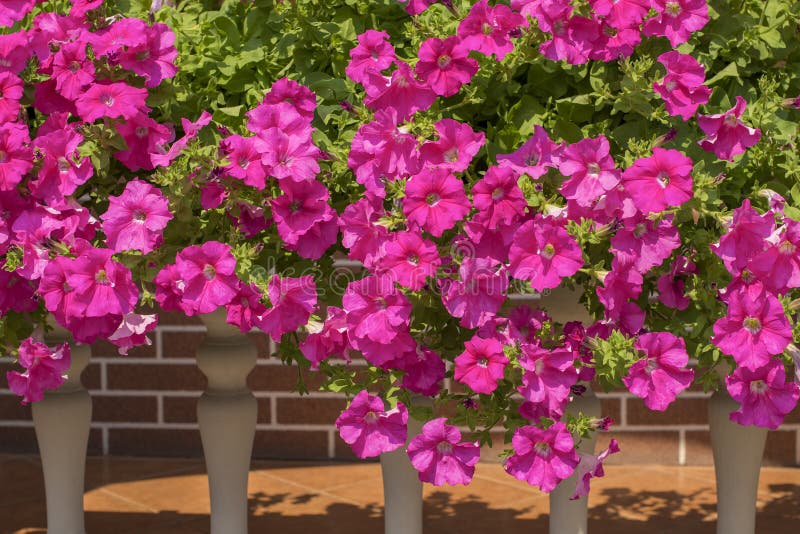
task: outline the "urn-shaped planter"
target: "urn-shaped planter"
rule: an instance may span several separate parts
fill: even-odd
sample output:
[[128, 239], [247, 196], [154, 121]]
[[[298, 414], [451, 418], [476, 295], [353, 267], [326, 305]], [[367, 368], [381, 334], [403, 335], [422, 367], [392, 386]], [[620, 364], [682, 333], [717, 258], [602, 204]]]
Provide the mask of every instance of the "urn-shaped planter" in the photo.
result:
[[198, 401], [197, 414], [209, 482], [211, 510], [211, 534], [247, 534], [248, 515], [247, 496], [248, 477], [257, 417], [257, 401], [247, 387], [246, 379], [257, 360], [257, 350], [250, 340], [235, 327], [226, 323], [226, 312], [223, 308], [201, 317], [207, 329], [206, 337], [197, 354], [197, 364], [208, 380], [208, 387]]

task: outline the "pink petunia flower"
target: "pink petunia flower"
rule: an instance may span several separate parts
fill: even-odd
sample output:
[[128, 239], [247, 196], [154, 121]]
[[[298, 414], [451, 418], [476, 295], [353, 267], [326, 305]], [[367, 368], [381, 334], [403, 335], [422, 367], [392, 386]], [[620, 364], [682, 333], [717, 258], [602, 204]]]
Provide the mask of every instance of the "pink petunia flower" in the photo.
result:
[[263, 154], [268, 151], [268, 142], [258, 136], [248, 137], [233, 135], [220, 140], [220, 150], [229, 161], [229, 164], [223, 167], [225, 174], [240, 180], [247, 185], [262, 190], [266, 187], [267, 170], [262, 163]]
[[7, 72], [0, 72], [0, 123], [4, 124], [14, 122], [18, 119], [20, 110], [20, 100], [23, 94], [23, 83], [21, 79], [13, 73]]
[[610, 249], [617, 261], [626, 265], [630, 265], [639, 273], [644, 274], [654, 267], [661, 265], [681, 244], [679, 232], [673, 221], [673, 215], [662, 218], [657, 222], [641, 217], [637, 217], [625, 222], [625, 224], [610, 241], [611, 247]]
[[35, 4], [35, 0], [4, 0], [0, 5], [0, 27], [9, 27], [13, 26], [15, 22], [22, 20], [33, 8]]
[[178, 253], [176, 260], [177, 273], [183, 282], [182, 301], [187, 315], [204, 314], [213, 312], [220, 306], [227, 305], [237, 295], [240, 283], [235, 273], [236, 262], [229, 245], [213, 241], [208, 241], [200, 245], [188, 246]]
[[423, 239], [417, 232], [395, 232], [384, 245], [384, 253], [380, 260], [380, 275], [388, 278], [392, 283], [396, 282], [414, 291], [420, 290], [426, 283], [428, 278], [434, 278], [441, 261], [436, 246], [433, 242]]
[[490, 394], [497, 388], [497, 382], [503, 378], [505, 369], [509, 362], [503, 351], [503, 347], [500, 342], [492, 338], [482, 338], [475, 336], [465, 343], [465, 350], [455, 360], [454, 379], [470, 387], [475, 393]]
[[366, 106], [376, 111], [392, 108], [396, 110], [399, 121], [406, 120], [419, 111], [427, 110], [437, 98], [436, 93], [426, 84], [418, 80], [408, 64], [397, 60], [396, 67], [390, 77], [385, 77], [379, 72], [367, 71], [370, 81], [364, 85], [368, 95], [363, 99]]
[[[628, 27], [616, 27], [606, 19], [596, 17], [593, 21], [594, 26], [587, 22], [585, 35], [580, 36], [590, 42], [586, 46], [590, 47], [589, 59], [610, 62], [631, 56], [641, 41], [641, 34], [637, 23]], [[614, 0], [620, 3], [625, 0]], [[624, 24], [620, 20], [617, 24]]]
[[90, 42], [95, 53], [98, 57], [101, 56], [116, 57], [118, 54], [123, 53], [126, 48], [143, 46], [147, 41], [147, 34], [148, 26], [146, 22], [140, 19], [129, 17], [125, 17], [115, 21], [111, 24], [89, 36]]
[[770, 359], [766, 364], [752, 370], [745, 367], [739, 367], [730, 375], [726, 377], [726, 387], [732, 398], [741, 404], [740, 408], [730, 414], [730, 420], [744, 426], [756, 426], [775, 430], [782, 424], [785, 416], [795, 408], [800, 397], [800, 387], [793, 381], [786, 381], [784, 364], [778, 359]]
[[564, 422], [557, 422], [546, 429], [541, 429], [534, 426], [524, 426], [516, 429], [512, 441], [514, 452], [506, 461], [504, 467], [507, 472], [518, 479], [524, 481], [533, 486], [539, 486], [542, 491], [549, 493], [563, 480], [572, 475], [579, 462], [579, 458], [575, 450], [574, 441]]
[[637, 350], [644, 352], [645, 357], [632, 365], [622, 380], [625, 385], [631, 393], [643, 399], [645, 404], [649, 409], [657, 411], [664, 411], [675, 399], [680, 392], [689, 387], [694, 377], [694, 371], [686, 368], [689, 358], [686, 350], [685, 341], [667, 332], [641, 334], [634, 345]]
[[611, 27], [622, 30], [634, 27], [638, 27], [644, 18], [648, 14], [650, 7], [650, 0], [589, 0], [596, 16], [602, 17]]
[[425, 142], [420, 149], [421, 156], [425, 164], [448, 169], [454, 172], [460, 172], [466, 170], [474, 157], [485, 143], [485, 135], [481, 132], [474, 132], [469, 125], [452, 119], [442, 119], [434, 125], [438, 134], [438, 140]]
[[18, 74], [25, 70], [28, 59], [32, 56], [32, 51], [29, 46], [28, 32], [22, 31], [6, 34], [0, 36], [0, 73], [7, 72]]
[[362, 198], [346, 207], [339, 220], [342, 233], [342, 246], [349, 250], [348, 257], [352, 260], [361, 261], [368, 269], [372, 269], [381, 253], [383, 244], [388, 240], [389, 233], [385, 226], [376, 223], [383, 214], [367, 198]]
[[312, 128], [309, 117], [300, 113], [295, 105], [287, 101], [279, 101], [275, 103], [268, 103], [266, 99], [253, 109], [247, 112], [247, 129], [257, 135], [271, 128], [278, 128], [287, 135], [308, 139], [312, 132]]
[[36, 138], [34, 144], [44, 156], [43, 161], [36, 180], [29, 184], [32, 193], [35, 197], [52, 205], [58, 205], [62, 203], [65, 196], [71, 195], [81, 185], [87, 182], [94, 175], [94, 169], [88, 157], [80, 158], [79, 147], [84, 138], [72, 128], [68, 126], [66, 128], [47, 133]]
[[535, 180], [545, 174], [548, 168], [557, 167], [562, 147], [552, 141], [543, 127], [536, 125], [532, 136], [514, 152], [509, 154], [497, 154], [497, 160], [499, 167], [508, 167], [514, 170], [517, 175], [526, 174]]
[[454, 426], [446, 424], [447, 418], [441, 417], [427, 422], [422, 429], [422, 433], [416, 436], [410, 441], [407, 451], [413, 467], [419, 472], [418, 476], [421, 481], [431, 483], [435, 486], [469, 484], [474, 474], [475, 468], [480, 456], [480, 447], [478, 442], [461, 442], [461, 432]]
[[535, 219], [525, 223], [516, 231], [509, 254], [510, 272], [513, 277], [522, 280], [528, 280], [536, 291], [558, 287], [564, 277], [572, 276], [582, 267], [584, 262], [580, 247], [573, 237], [569, 235], [563, 227], [553, 222], [551, 218], [538, 215]]
[[102, 117], [130, 119], [141, 113], [147, 114], [151, 110], [145, 104], [147, 93], [146, 89], [136, 88], [122, 82], [102, 84], [98, 83], [92, 85], [79, 96], [75, 103], [78, 115], [84, 122], [91, 123]]
[[561, 154], [559, 165], [559, 171], [570, 178], [562, 184], [560, 191], [565, 198], [575, 200], [580, 206], [590, 206], [593, 200], [616, 187], [620, 182], [620, 175], [610, 154], [609, 142], [605, 136], [601, 135], [596, 138], [586, 138], [576, 143], [566, 146]]
[[385, 32], [373, 30], [368, 30], [357, 36], [359, 44], [350, 50], [350, 61], [345, 70], [346, 75], [358, 83], [364, 83], [368, 81], [367, 72], [372, 71], [380, 72], [390, 67], [396, 60], [395, 50], [388, 41], [390, 36]]
[[313, 180], [320, 171], [318, 160], [320, 156], [320, 151], [313, 143], [310, 136], [294, 135], [287, 134], [276, 127], [271, 127], [258, 134], [263, 148], [262, 163], [269, 170], [268, 174], [279, 179], [287, 179], [297, 182]]
[[380, 344], [389, 344], [403, 331], [407, 329], [409, 323], [411, 311], [411, 304], [407, 297], [395, 289], [393, 285], [383, 278], [371, 276], [351, 282], [346, 289], [342, 299], [342, 306], [347, 314], [347, 322], [352, 343], [360, 338], [365, 338]]
[[22, 404], [41, 401], [44, 397], [45, 390], [55, 390], [63, 383], [66, 377], [63, 373], [68, 370], [71, 364], [71, 354], [69, 344], [65, 343], [53, 349], [42, 343], [35, 341], [31, 338], [26, 338], [19, 347], [19, 364], [27, 370], [23, 374], [16, 371], [10, 371], [6, 374], [9, 390], [22, 397]]
[[14, 123], [5, 123], [0, 126], [0, 191], [13, 191], [21, 181], [24, 175], [33, 168], [33, 155], [31, 149], [27, 146], [30, 140], [27, 128], [22, 125]]
[[711, 340], [714, 345], [733, 357], [738, 365], [753, 370], [766, 365], [773, 355], [780, 354], [792, 340], [792, 329], [780, 301], [760, 284], [748, 286], [729, 293], [727, 302], [728, 306], [727, 315], [717, 320], [713, 326], [714, 334]]
[[248, 333], [257, 323], [257, 318], [264, 315], [268, 309], [262, 304], [261, 300], [262, 294], [259, 288], [254, 284], [246, 284], [242, 283], [239, 288], [239, 292], [226, 307], [226, 323], [238, 326], [242, 333]]
[[684, 256], [678, 255], [674, 261], [668, 273], [659, 277], [657, 284], [659, 301], [664, 305], [671, 309], [683, 310], [687, 309], [691, 301], [684, 293], [685, 281], [679, 276], [695, 273], [697, 269], [695, 264]]
[[147, 26], [144, 32], [144, 43], [125, 47], [123, 51], [113, 59], [125, 69], [131, 71], [145, 79], [145, 86], [151, 88], [157, 87], [165, 79], [173, 78], [178, 70], [174, 62], [178, 55], [177, 50], [174, 45], [175, 35], [167, 24], [157, 23], [152, 26]]
[[267, 294], [272, 305], [263, 315], [256, 318], [254, 322], [261, 330], [270, 335], [275, 342], [279, 342], [283, 334], [294, 331], [307, 324], [310, 317], [317, 307], [317, 289], [313, 277], [309, 275], [298, 277], [282, 277], [276, 274], [270, 279], [267, 289]]
[[75, 100], [84, 92], [85, 88], [95, 81], [95, 71], [94, 64], [86, 57], [86, 43], [82, 41], [70, 43], [65, 43], [53, 57], [52, 68], [52, 78], [56, 83], [56, 88], [63, 97], [70, 100]]
[[680, 206], [692, 197], [692, 180], [691, 173], [693, 166], [692, 160], [676, 150], [667, 150], [655, 147], [651, 157], [637, 159], [633, 165], [624, 171], [622, 175], [622, 182], [626, 190], [631, 196], [636, 206], [643, 214], [656, 213], [663, 211], [668, 208]]
[[197, 121], [193, 122], [185, 118], [181, 119], [184, 135], [173, 143], [168, 150], [164, 151], [164, 147], [159, 147], [159, 151], [149, 154], [153, 165], [158, 167], [169, 166], [171, 162], [179, 156], [189, 142], [196, 138], [200, 131], [211, 122], [212, 116], [209, 112], [203, 111]]
[[510, 167], [491, 166], [482, 179], [472, 187], [474, 207], [479, 210], [479, 218], [484, 221], [488, 229], [496, 229], [501, 225], [508, 225], [524, 216], [527, 206], [527, 202], [517, 183], [517, 176]]
[[126, 355], [131, 348], [144, 345], [151, 345], [152, 341], [148, 338], [146, 334], [154, 330], [158, 324], [158, 316], [154, 314], [148, 315], [142, 315], [134, 313], [127, 313], [123, 317], [117, 329], [112, 335], [108, 337], [108, 341], [118, 347], [119, 354]]
[[615, 439], [611, 439], [608, 448], [596, 456], [594, 454], [579, 452], [580, 462], [575, 471], [577, 480], [576, 488], [574, 493], [570, 500], [576, 500], [589, 494], [591, 478], [600, 477], [604, 476], [603, 462], [612, 454], [620, 451], [618, 443]]
[[644, 34], [648, 36], [664, 36], [668, 38], [673, 48], [689, 40], [692, 33], [703, 28], [709, 20], [707, 0], [651, 0], [652, 6], [659, 13], [655, 17], [647, 20], [643, 26]]
[[322, 325], [318, 323], [309, 323], [309, 333], [299, 346], [302, 353], [311, 363], [311, 370], [317, 370], [321, 362], [329, 358], [340, 357], [349, 360], [350, 345], [348, 340], [346, 314], [340, 307], [328, 306], [326, 310], [327, 317]]
[[284, 77], [274, 82], [269, 91], [265, 94], [262, 104], [269, 106], [275, 106], [282, 103], [288, 104], [302, 117], [309, 122], [313, 120], [317, 104], [316, 97], [314, 93], [307, 87], [293, 80]]
[[775, 216], [771, 211], [761, 215], [751, 206], [749, 199], [745, 199], [740, 207], [733, 210], [733, 217], [728, 230], [720, 239], [719, 243], [713, 244], [710, 247], [715, 254], [722, 259], [728, 271], [735, 274], [747, 267], [752, 258], [763, 251], [768, 243], [764, 240], [773, 233], [775, 222]]
[[173, 216], [169, 210], [168, 201], [158, 189], [147, 183], [139, 180], [132, 180], [126, 184], [125, 191], [119, 196], [109, 196], [109, 207], [101, 217], [108, 247], [115, 252], [134, 250], [147, 254], [157, 248], [163, 240], [163, 231]]
[[741, 96], [737, 96], [735, 106], [723, 113], [711, 115], [697, 115], [698, 125], [709, 136], [698, 142], [704, 150], [715, 153], [718, 158], [732, 161], [736, 155], [744, 153], [746, 149], [758, 143], [761, 137], [760, 129], [747, 126], [740, 119], [746, 107], [746, 101]]
[[759, 253], [749, 262], [748, 267], [762, 282], [767, 289], [777, 294], [783, 294], [794, 288], [800, 287], [800, 222], [785, 218], [785, 227], [769, 236], [767, 248]]
[[374, 457], [386, 452], [390, 452], [405, 445], [407, 437], [408, 409], [399, 401], [396, 407], [387, 411], [381, 398], [371, 395], [365, 390], [358, 393], [353, 399], [348, 407], [336, 420], [336, 426], [342, 439], [349, 444], [356, 455], [360, 458]]
[[514, 48], [510, 33], [525, 24], [525, 19], [519, 14], [512, 11], [508, 6], [501, 4], [489, 6], [487, 0], [481, 0], [472, 6], [468, 15], [460, 22], [457, 33], [463, 47], [470, 50], [475, 50], [487, 56], [495, 55], [497, 61], [501, 61]]
[[445, 363], [441, 356], [432, 350], [424, 346], [418, 346], [406, 353], [404, 357], [397, 362], [399, 369], [404, 372], [402, 386], [410, 391], [427, 396], [436, 396], [440, 390], [441, 382], [445, 377], [446, 373]]
[[450, 36], [445, 39], [429, 38], [420, 45], [418, 56], [419, 60], [414, 70], [419, 78], [427, 81], [433, 91], [438, 95], [448, 97], [457, 94], [462, 85], [468, 84], [477, 72], [479, 67], [477, 61], [469, 57], [469, 49], [463, 46], [458, 36]]
[[575, 357], [572, 351], [562, 347], [551, 350], [545, 349], [538, 345], [526, 344], [522, 346], [523, 355], [520, 359], [520, 363], [523, 369], [522, 384], [518, 390], [526, 401], [520, 409], [524, 416], [535, 423], [542, 417], [557, 419], [561, 418], [569, 398], [572, 386], [578, 382], [578, 372], [575, 366]]
[[463, 182], [455, 177], [448, 169], [438, 168], [432, 168], [424, 170], [410, 179], [406, 185], [405, 194], [403, 201], [403, 211], [410, 224], [423, 228], [434, 236], [439, 237], [467, 215], [470, 208], [470, 203], [465, 194]]
[[155, 288], [155, 298], [158, 303], [160, 308], [166, 311], [183, 311], [187, 310], [191, 313], [192, 306], [183, 302], [183, 293], [186, 284], [184, 279], [181, 276], [175, 264], [168, 264], [161, 269], [156, 275], [154, 279]]
[[[285, 193], [270, 202], [278, 233], [289, 250], [298, 250], [305, 235], [314, 235], [321, 239], [323, 237], [318, 231], [321, 224], [332, 224], [334, 242], [338, 231], [337, 213], [328, 205], [329, 192], [321, 182], [314, 180], [299, 182], [289, 180], [282, 182], [281, 187]], [[324, 239], [321, 243], [327, 244], [326, 249], [331, 243], [330, 236], [326, 232]]]
[[460, 318], [460, 325], [466, 328], [476, 328], [495, 315], [506, 300], [506, 293], [509, 283], [508, 274], [504, 265], [496, 259], [464, 257], [458, 271], [459, 276], [456, 280], [445, 278], [439, 280], [443, 302], [448, 312], [454, 317]]
[[437, 1], [435, 0], [397, 0], [401, 3], [406, 5], [405, 10], [410, 15], [417, 15], [423, 12], [431, 5]]
[[155, 165], [150, 156], [166, 150], [166, 146], [174, 137], [174, 132], [170, 127], [161, 124], [143, 114], [139, 114], [129, 120], [122, 123], [116, 124], [116, 129], [127, 145], [127, 149], [115, 153], [114, 157], [126, 166], [129, 170], [134, 171], [141, 169], [146, 170], [153, 170]]
[[653, 87], [654, 91], [664, 99], [666, 111], [672, 116], [680, 116], [687, 122], [696, 112], [699, 105], [706, 104], [711, 94], [711, 89], [704, 85], [705, 77], [705, 69], [694, 57], [673, 50], [659, 55], [658, 60], [667, 70], [667, 74], [661, 82], [654, 82]]
[[69, 315], [93, 318], [115, 315], [123, 316], [131, 312], [138, 300], [138, 289], [132, 280], [132, 273], [125, 265], [112, 259], [113, 251], [106, 249], [89, 248], [81, 253], [71, 264], [66, 274], [66, 282], [73, 291], [72, 296], [73, 311], [67, 310]]

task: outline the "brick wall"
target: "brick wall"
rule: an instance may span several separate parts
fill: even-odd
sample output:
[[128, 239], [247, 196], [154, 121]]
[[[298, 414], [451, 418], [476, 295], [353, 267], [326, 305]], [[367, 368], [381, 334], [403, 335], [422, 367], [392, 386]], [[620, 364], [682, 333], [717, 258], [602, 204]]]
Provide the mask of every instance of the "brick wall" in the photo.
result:
[[[194, 363], [194, 355], [203, 338], [204, 328], [198, 319], [163, 313], [160, 325], [153, 336], [153, 346], [133, 349], [127, 357], [118, 355], [112, 346], [101, 342], [92, 347], [92, 359], [82, 378], [93, 399], [93, 418], [90, 442], [90, 454], [170, 456], [200, 456], [202, 451], [195, 415], [196, 401], [205, 386], [205, 379]], [[297, 379], [297, 370], [283, 365], [278, 358], [271, 357], [271, 345], [264, 335], [252, 335], [259, 350], [259, 361], [247, 380], [258, 401], [258, 422], [254, 448], [255, 457], [293, 459], [352, 459], [349, 447], [340, 440], [332, 423], [346, 403], [338, 394], [314, 392], [320, 381], [312, 376], [305, 376], [311, 394], [301, 397], [292, 392]], [[664, 414], [648, 411], [640, 400], [623, 391], [600, 394], [605, 412], [617, 422], [611, 435], [619, 440], [623, 453], [611, 457], [617, 463], [711, 464], [707, 424], [707, 396], [700, 391], [685, 392]], [[18, 398], [6, 390], [5, 373], [11, 366], [8, 360], [0, 360], [0, 452], [35, 452], [36, 444], [29, 408], [21, 406]], [[766, 465], [800, 465], [800, 411], [796, 410], [781, 429], [769, 434], [765, 459]]]

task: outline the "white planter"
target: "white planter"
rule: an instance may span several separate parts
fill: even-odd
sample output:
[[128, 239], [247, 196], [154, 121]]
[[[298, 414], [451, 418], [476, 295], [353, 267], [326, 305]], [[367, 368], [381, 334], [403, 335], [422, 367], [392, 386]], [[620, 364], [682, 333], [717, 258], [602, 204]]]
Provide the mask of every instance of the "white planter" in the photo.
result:
[[[588, 497], [584, 496], [574, 501], [569, 499], [574, 493], [576, 485], [576, 475], [572, 475], [559, 484], [549, 497], [550, 508], [549, 529], [549, 534], [588, 534]], [[575, 415], [579, 413], [596, 418], [602, 417], [601, 403], [592, 390], [588, 388], [582, 397], [576, 397], [568, 407], [567, 412]], [[582, 440], [577, 450], [585, 453], [594, 454], [596, 434], [593, 434], [592, 438]]]
[[197, 414], [209, 482], [211, 513], [211, 534], [248, 534], [248, 477], [257, 417], [257, 401], [246, 385], [246, 377], [257, 362], [257, 350], [247, 337], [236, 328], [225, 323], [225, 310], [221, 309], [213, 313], [201, 316], [207, 328], [207, 335], [197, 354], [197, 364], [208, 380], [208, 386], [198, 402]]
[[[85, 534], [83, 504], [85, 468], [92, 409], [91, 397], [80, 382], [81, 373], [89, 363], [91, 348], [87, 345], [71, 344], [71, 365], [67, 373], [68, 378], [58, 390], [46, 392], [42, 400], [32, 405], [32, 414], [42, 464], [45, 486], [48, 534]], [[53, 334], [47, 336], [46, 341], [50, 346], [61, 344], [68, 339], [68, 333], [58, 328]]]
[[729, 414], [740, 406], [727, 394], [723, 385], [721, 390], [714, 393], [709, 401], [709, 419], [717, 488], [717, 534], [755, 534], [756, 504], [759, 475], [767, 434], [767, 429], [755, 427], [744, 427], [730, 421]]

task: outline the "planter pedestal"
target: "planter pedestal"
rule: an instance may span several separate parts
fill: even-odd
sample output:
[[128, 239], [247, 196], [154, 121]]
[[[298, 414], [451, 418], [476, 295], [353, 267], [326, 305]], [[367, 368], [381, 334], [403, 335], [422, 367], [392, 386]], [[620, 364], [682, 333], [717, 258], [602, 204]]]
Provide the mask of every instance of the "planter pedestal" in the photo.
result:
[[[549, 529], [549, 534], [588, 534], [588, 498], [585, 496], [573, 501], [569, 499], [574, 493], [576, 485], [576, 474], [562, 481], [550, 494], [549, 499], [550, 506]], [[601, 417], [601, 402], [591, 390], [587, 389], [582, 397], [578, 397], [568, 406], [568, 412], [576, 415], [580, 412], [585, 415], [597, 418]], [[583, 438], [577, 450], [586, 453], [593, 454], [596, 440], [596, 433], [590, 438]]]
[[198, 401], [197, 414], [209, 482], [211, 515], [211, 534], [248, 534], [248, 477], [257, 417], [257, 401], [246, 385], [246, 377], [257, 362], [257, 350], [250, 340], [237, 329], [225, 323], [225, 310], [202, 316], [207, 328], [207, 336], [197, 354], [197, 364], [208, 380], [208, 387]]
[[767, 434], [767, 429], [755, 427], [744, 427], [730, 421], [729, 413], [740, 407], [723, 389], [713, 394], [709, 402], [709, 419], [717, 487], [717, 534], [755, 534], [756, 503], [759, 475]]
[[[411, 464], [406, 451], [406, 447], [402, 447], [394, 451], [382, 454], [380, 458], [384, 491], [385, 511], [385, 534], [423, 534], [423, 510], [422, 483], [418, 477], [418, 473]], [[423, 423], [409, 417], [408, 426], [408, 441], [421, 432]]]
[[[32, 414], [41, 460], [45, 485], [48, 534], [85, 534], [83, 502], [86, 459], [92, 409], [91, 397], [79, 380], [90, 359], [90, 345], [73, 345], [71, 347], [71, 365], [67, 373], [68, 378], [58, 390], [46, 392], [42, 400], [32, 404]], [[67, 333], [61, 330], [46, 338], [46, 342], [51, 346], [67, 341]]]

